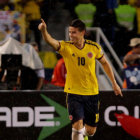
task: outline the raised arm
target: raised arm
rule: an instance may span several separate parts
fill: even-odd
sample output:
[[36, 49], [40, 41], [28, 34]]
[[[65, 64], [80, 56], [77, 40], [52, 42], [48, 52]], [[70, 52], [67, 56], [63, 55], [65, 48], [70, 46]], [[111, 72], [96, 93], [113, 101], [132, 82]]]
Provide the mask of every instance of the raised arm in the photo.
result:
[[102, 65], [105, 71], [112, 83], [112, 86], [114, 90], [116, 96], [117, 95], [123, 96], [120, 88], [117, 83], [115, 79], [114, 74], [110, 65], [106, 59], [104, 55], [99, 61]]
[[41, 31], [43, 38], [46, 42], [47, 43], [51, 46], [56, 50], [59, 50], [60, 46], [60, 44], [58, 40], [56, 40], [53, 38], [51, 36], [48, 32], [47, 30], [47, 26], [43, 19], [41, 19], [41, 23], [39, 24], [38, 29]]

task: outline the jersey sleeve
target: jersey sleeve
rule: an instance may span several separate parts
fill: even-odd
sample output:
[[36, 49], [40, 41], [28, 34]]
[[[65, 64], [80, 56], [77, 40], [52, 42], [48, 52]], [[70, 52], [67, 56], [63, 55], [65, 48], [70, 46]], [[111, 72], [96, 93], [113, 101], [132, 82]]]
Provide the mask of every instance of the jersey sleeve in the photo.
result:
[[99, 60], [103, 57], [104, 54], [102, 49], [100, 45], [96, 43], [96, 47], [97, 45], [96, 50], [96, 57], [95, 58]]
[[61, 41], [59, 42], [60, 44], [60, 49], [57, 51], [63, 56], [65, 53], [66, 49], [65, 45], [66, 47], [65, 43], [66, 45], [65, 41]]

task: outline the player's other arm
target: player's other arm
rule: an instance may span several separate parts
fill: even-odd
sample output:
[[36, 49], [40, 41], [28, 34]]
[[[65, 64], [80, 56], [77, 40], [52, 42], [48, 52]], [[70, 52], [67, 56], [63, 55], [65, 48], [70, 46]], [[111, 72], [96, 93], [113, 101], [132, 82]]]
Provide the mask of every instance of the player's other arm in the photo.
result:
[[115, 79], [113, 71], [109, 63], [106, 59], [104, 55], [99, 61], [102, 65], [105, 71], [112, 83], [112, 86], [116, 95], [120, 95], [123, 96], [120, 88]]
[[53, 38], [51, 36], [48, 32], [47, 30], [47, 26], [43, 19], [41, 19], [41, 23], [39, 24], [38, 28], [41, 32], [44, 40], [51, 46], [56, 50], [59, 50], [60, 46], [60, 44], [58, 40], [56, 40]]

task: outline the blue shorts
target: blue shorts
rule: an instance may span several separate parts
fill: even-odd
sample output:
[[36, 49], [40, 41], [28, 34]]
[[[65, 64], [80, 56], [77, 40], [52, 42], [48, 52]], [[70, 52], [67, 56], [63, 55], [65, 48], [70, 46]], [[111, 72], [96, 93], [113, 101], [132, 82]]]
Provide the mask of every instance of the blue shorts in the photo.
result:
[[69, 117], [72, 122], [73, 123], [77, 121], [82, 119], [85, 125], [86, 124], [90, 126], [94, 126], [93, 127], [97, 126], [97, 125], [99, 121], [99, 95], [92, 95], [90, 96], [71, 94], [68, 93], [67, 103], [68, 107]]

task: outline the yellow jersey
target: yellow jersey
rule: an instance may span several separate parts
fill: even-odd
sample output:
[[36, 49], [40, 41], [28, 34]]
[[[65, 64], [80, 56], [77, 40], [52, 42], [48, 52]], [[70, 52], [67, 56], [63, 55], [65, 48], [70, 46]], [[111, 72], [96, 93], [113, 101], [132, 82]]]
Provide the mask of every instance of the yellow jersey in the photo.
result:
[[95, 68], [96, 64], [96, 59], [101, 59], [103, 56], [103, 52], [100, 45], [95, 42], [93, 42], [89, 40], [85, 40], [85, 43], [83, 48], [82, 49], [78, 49], [71, 41], [61, 41], [60, 44], [61, 48], [60, 46], [59, 52], [63, 57], [65, 64], [67, 72], [67, 74], [64, 92], [81, 95], [97, 95], [99, 92], [98, 87], [98, 83], [97, 81]]

